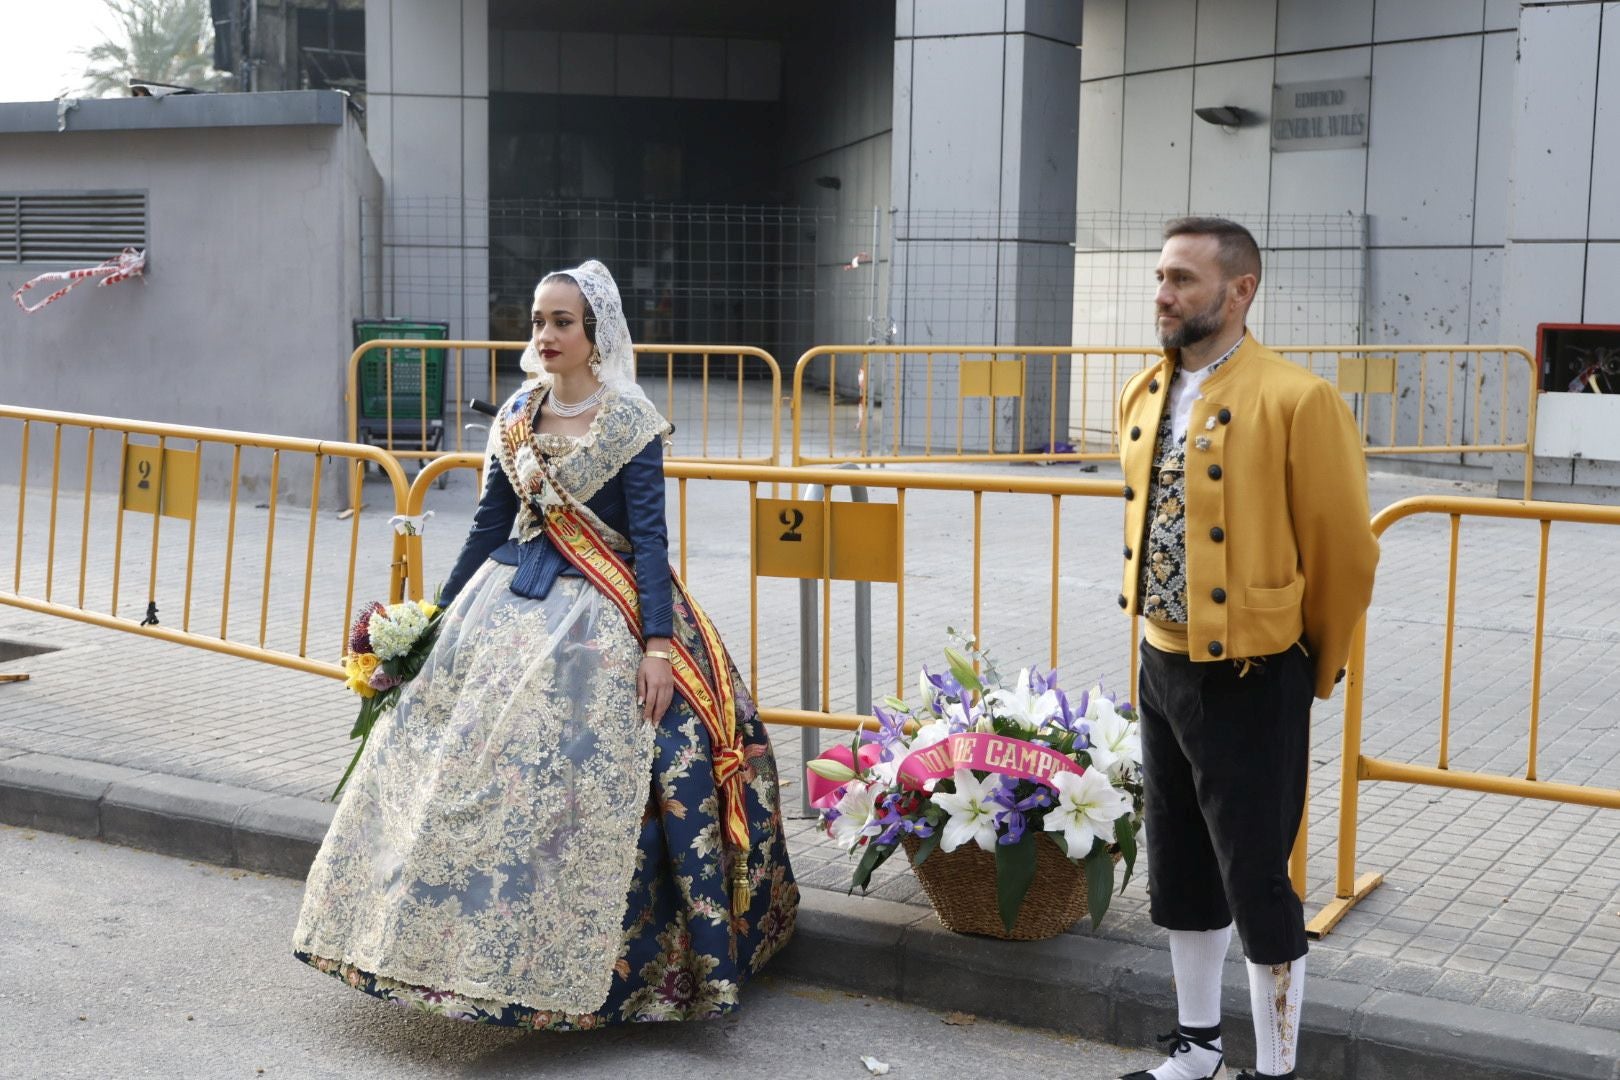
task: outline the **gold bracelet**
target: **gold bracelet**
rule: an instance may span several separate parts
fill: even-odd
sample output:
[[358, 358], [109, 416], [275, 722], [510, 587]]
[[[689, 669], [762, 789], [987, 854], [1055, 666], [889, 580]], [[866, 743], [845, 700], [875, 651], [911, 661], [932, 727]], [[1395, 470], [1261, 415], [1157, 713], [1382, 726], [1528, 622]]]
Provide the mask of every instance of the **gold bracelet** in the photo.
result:
[[673, 653], [668, 651], [654, 650], [647, 650], [644, 655], [648, 658], [662, 659], [668, 662], [672, 662], [674, 658]]

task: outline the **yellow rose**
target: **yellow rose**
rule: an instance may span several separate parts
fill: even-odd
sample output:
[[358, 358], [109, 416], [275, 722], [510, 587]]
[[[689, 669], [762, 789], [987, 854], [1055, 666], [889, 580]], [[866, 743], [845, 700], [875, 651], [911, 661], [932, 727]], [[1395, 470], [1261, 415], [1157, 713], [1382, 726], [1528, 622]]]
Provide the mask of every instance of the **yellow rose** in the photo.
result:
[[350, 653], [342, 657], [342, 666], [346, 676], [345, 687], [365, 698], [372, 698], [377, 692], [368, 683], [379, 662], [373, 653], [355, 654]]
[[419, 605], [424, 616], [429, 619], [433, 618], [440, 610], [438, 606], [431, 603], [423, 602]]

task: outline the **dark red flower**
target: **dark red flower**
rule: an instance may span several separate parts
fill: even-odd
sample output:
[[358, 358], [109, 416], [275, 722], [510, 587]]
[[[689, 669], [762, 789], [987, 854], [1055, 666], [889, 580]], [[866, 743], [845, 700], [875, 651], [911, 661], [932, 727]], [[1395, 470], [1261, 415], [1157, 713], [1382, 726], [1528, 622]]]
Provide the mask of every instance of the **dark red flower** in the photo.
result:
[[667, 972], [658, 990], [659, 997], [666, 1003], [684, 1005], [694, 998], [696, 991], [696, 979], [688, 970], [672, 970]]
[[377, 602], [372, 602], [362, 607], [356, 618], [349, 635], [349, 651], [357, 655], [372, 652], [369, 634], [369, 620], [374, 613], [386, 611], [386, 606]]

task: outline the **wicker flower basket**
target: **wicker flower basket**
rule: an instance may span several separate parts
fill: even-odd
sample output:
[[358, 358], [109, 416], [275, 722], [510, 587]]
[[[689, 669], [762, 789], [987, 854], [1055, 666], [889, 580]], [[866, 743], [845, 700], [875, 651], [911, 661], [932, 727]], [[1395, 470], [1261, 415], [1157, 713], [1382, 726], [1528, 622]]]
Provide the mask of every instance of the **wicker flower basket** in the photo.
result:
[[[996, 857], [974, 844], [966, 844], [947, 854], [937, 848], [920, 867], [912, 867], [941, 922], [950, 930], [1013, 940], [1042, 940], [1062, 933], [1088, 914], [1085, 867], [1068, 859], [1048, 835], [1036, 834], [1037, 870], [1011, 932], [1005, 928], [1000, 914], [996, 886]], [[913, 857], [921, 842], [908, 834], [901, 838], [908, 857]]]

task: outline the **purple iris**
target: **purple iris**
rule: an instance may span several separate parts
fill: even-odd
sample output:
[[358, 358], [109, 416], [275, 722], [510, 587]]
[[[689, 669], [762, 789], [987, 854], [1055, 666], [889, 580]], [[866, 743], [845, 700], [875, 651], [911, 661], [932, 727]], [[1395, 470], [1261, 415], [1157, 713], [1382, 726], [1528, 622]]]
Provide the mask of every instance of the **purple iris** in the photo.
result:
[[1072, 709], [1066, 693], [1061, 690], [1054, 690], [1060, 707], [1055, 719], [1058, 726], [1075, 734], [1074, 750], [1089, 748], [1089, 727], [1083, 720], [1088, 699], [1088, 693], [1083, 691], [1081, 695], [1081, 708], [1077, 711]]
[[1034, 792], [1021, 800], [1013, 798], [1013, 785], [1005, 785], [992, 796], [992, 800], [1006, 809], [996, 815], [998, 825], [1005, 825], [1006, 831], [998, 839], [998, 844], [1009, 845], [1020, 843], [1027, 827], [1026, 816], [1034, 811], [1048, 808], [1054, 804], [1052, 790], [1039, 784]]
[[[923, 671], [925, 679], [934, 686], [938, 694], [959, 701], [966, 700], [967, 696], [965, 689], [949, 672], [936, 675], [930, 672], [925, 664]], [[935, 703], [930, 703], [931, 709], [939, 716], [940, 711]]]
[[1029, 682], [1031, 691], [1037, 695], [1044, 693], [1049, 690], [1057, 690], [1058, 676], [1055, 668], [1043, 677], [1037, 667], [1032, 667], [1029, 672]]
[[874, 706], [874, 715], [880, 725], [877, 731], [863, 729], [860, 734], [861, 741], [879, 743], [884, 749], [883, 760], [889, 760], [892, 755], [892, 748], [898, 743], [904, 740], [905, 735], [904, 726], [906, 720], [880, 706]]
[[934, 828], [922, 820], [908, 818], [901, 814], [896, 808], [893, 800], [888, 800], [878, 813], [875, 822], [883, 827], [874, 842], [881, 845], [895, 843], [902, 833], [909, 833], [921, 838], [926, 838], [934, 832]]

